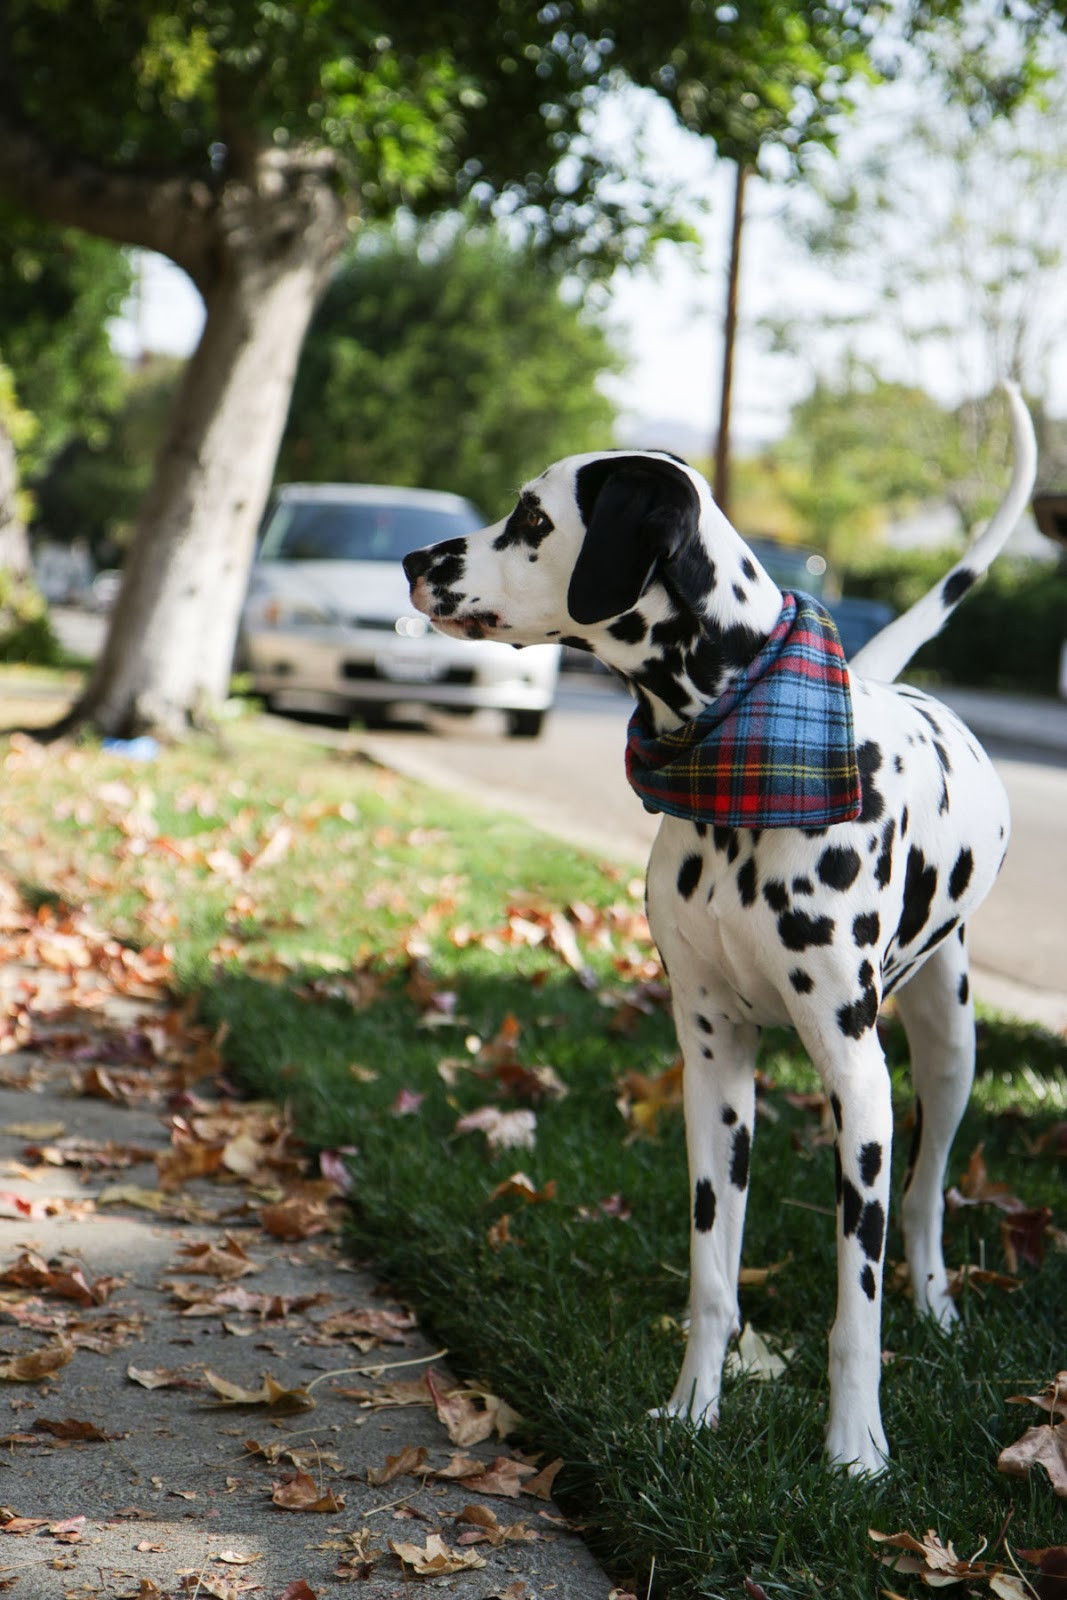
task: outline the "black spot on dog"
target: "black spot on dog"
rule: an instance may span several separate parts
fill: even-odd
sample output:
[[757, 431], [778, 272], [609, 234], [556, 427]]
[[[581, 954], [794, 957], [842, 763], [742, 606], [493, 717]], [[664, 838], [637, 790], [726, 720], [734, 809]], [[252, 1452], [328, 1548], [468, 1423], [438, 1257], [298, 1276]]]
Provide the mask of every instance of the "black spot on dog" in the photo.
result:
[[735, 582], [732, 586], [733, 593], [736, 599], [742, 604], [747, 604], [748, 597], [745, 589], [739, 584]]
[[850, 847], [830, 846], [820, 856], [816, 869], [820, 881], [829, 888], [841, 891], [847, 890], [855, 880], [860, 870], [861, 861], [857, 852]]
[[877, 912], [870, 912], [857, 915], [853, 921], [852, 930], [854, 943], [859, 947], [873, 946], [878, 940], [880, 933], [880, 919]]
[[781, 941], [787, 949], [799, 952], [815, 946], [825, 946], [832, 942], [835, 924], [829, 916], [812, 917], [805, 912], [794, 909], [782, 913], [779, 917], [777, 926]]
[[873, 982], [873, 973], [870, 962], [864, 961], [857, 976], [862, 990], [859, 999], [839, 1007], [837, 1014], [838, 1027], [847, 1037], [858, 1039], [876, 1023], [879, 1006], [879, 997]]
[[569, 647], [569, 648], [589, 653], [593, 653], [593, 646], [589, 641], [579, 636], [563, 636], [560, 641], [562, 645]]
[[519, 504], [508, 519], [503, 530], [493, 542], [493, 549], [498, 551], [513, 547], [524, 547], [535, 551], [553, 529], [553, 524], [544, 513], [535, 495], [529, 492], [520, 497]]
[[793, 970], [789, 975], [789, 980], [795, 991], [799, 994], [810, 993], [814, 986], [813, 980], [808, 973], [799, 968]]
[[703, 859], [699, 854], [694, 853], [688, 855], [683, 859], [677, 875], [677, 892], [684, 899], [688, 900], [694, 892], [699, 882], [702, 873]]
[[904, 765], [902, 757], [898, 753], [894, 755], [894, 769], [897, 774], [903, 774], [904, 770]]
[[792, 889], [794, 894], [798, 895], [802, 894], [809, 895], [814, 893], [814, 885], [811, 879], [805, 875], [798, 875], [792, 879]]
[[957, 926], [958, 918], [953, 917], [938, 927], [928, 938], [918, 952], [919, 957], [924, 955], [947, 936]]
[[709, 1019], [699, 1013], [695, 1015], [695, 1022], [700, 1031], [711, 1036], [714, 1032], [713, 1026]]
[[960, 850], [953, 867], [949, 878], [948, 889], [950, 897], [953, 901], [958, 900], [967, 888], [973, 872], [974, 860], [971, 850], [966, 847]]
[[883, 1207], [878, 1200], [868, 1202], [864, 1207], [857, 1229], [857, 1238], [868, 1258], [873, 1261], [880, 1259], [884, 1237], [885, 1217]]
[[901, 818], [901, 838], [903, 839], [908, 831], [909, 819], [909, 810], [907, 804], [903, 808]]
[[741, 903], [745, 906], [750, 906], [755, 902], [757, 891], [757, 883], [756, 866], [754, 857], [749, 856], [739, 869], [737, 875], [737, 882]]
[[647, 621], [639, 611], [631, 610], [609, 625], [608, 631], [611, 636], [623, 643], [635, 644], [644, 639], [647, 629]]
[[842, 1204], [843, 1184], [843, 1173], [839, 1147], [835, 1140], [834, 1149], [835, 1200], [838, 1206]]
[[948, 813], [950, 806], [949, 794], [946, 781], [942, 777], [942, 785], [939, 800], [938, 810], [939, 814], [944, 814]]
[[743, 556], [741, 564], [743, 575], [750, 581], [754, 581], [757, 576], [757, 571], [755, 566], [752, 561], [748, 556]]
[[701, 821], [694, 821], [694, 827], [698, 837], [702, 840], [707, 837], [708, 827], [708, 823]]
[[860, 1285], [869, 1300], [873, 1302], [876, 1297], [877, 1289], [875, 1276], [870, 1264], [865, 1264], [860, 1276]]
[[710, 1181], [703, 1178], [696, 1181], [694, 1202], [694, 1225], [699, 1232], [709, 1232], [714, 1224], [716, 1209], [716, 1197]]
[[733, 829], [723, 825], [713, 825], [712, 834], [715, 849], [719, 852], [725, 852], [730, 841], [733, 837]]
[[859, 822], [870, 822], [878, 820], [883, 814], [885, 809], [884, 799], [874, 782], [875, 775], [881, 767], [883, 759], [881, 748], [875, 741], [868, 740], [857, 748], [856, 755], [860, 778], [862, 801]]
[[946, 750], [939, 740], [935, 739], [932, 743], [943, 773], [947, 774], [952, 771], [950, 759]]
[[709, 1061], [714, 1059], [713, 1052], [707, 1045], [701, 1045], [701, 1058]]
[[780, 880], [772, 879], [763, 884], [762, 894], [769, 907], [776, 912], [784, 911], [788, 904], [788, 894], [784, 885]]
[[947, 606], [951, 606], [957, 603], [968, 591], [976, 581], [977, 574], [968, 568], [962, 568], [948, 576], [943, 585], [941, 593], [943, 603]]
[[747, 1187], [748, 1179], [751, 1143], [750, 1134], [746, 1125], [742, 1124], [735, 1131], [733, 1140], [730, 1171], [730, 1182], [743, 1192]]
[[964, 1007], [968, 1002], [969, 998], [969, 978], [967, 973], [963, 973], [960, 978], [957, 992], [959, 1004]]
[[937, 884], [937, 871], [935, 866], [928, 864], [921, 850], [912, 845], [909, 850], [903, 895], [903, 908], [896, 934], [897, 943], [901, 946], [909, 944], [916, 938], [928, 919]]
[[885, 823], [882, 833], [882, 844], [881, 851], [875, 866], [875, 878], [882, 890], [889, 884], [892, 870], [893, 845], [895, 833], [895, 822], [891, 819]]
[[726, 1106], [722, 1108], [721, 1119], [724, 1125], [729, 1126], [733, 1126], [737, 1121], [737, 1113], [731, 1106]]
[[857, 1229], [864, 1210], [864, 1206], [861, 1194], [848, 1178], [844, 1178], [842, 1185], [842, 1224], [843, 1232], [846, 1237], [851, 1236]]
[[859, 1163], [861, 1179], [866, 1187], [871, 1186], [882, 1169], [883, 1155], [882, 1145], [875, 1140], [864, 1144], [861, 1150]]
[[839, 1132], [843, 1129], [843, 1117], [840, 1099], [836, 1093], [831, 1093], [830, 1098], [830, 1105], [835, 1124]]

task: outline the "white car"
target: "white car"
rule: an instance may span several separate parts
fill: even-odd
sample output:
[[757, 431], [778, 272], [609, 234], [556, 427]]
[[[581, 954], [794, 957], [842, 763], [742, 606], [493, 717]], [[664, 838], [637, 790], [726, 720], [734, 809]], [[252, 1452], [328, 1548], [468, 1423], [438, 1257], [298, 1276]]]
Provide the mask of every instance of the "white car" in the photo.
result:
[[410, 603], [401, 557], [419, 547], [468, 534], [486, 523], [471, 503], [453, 494], [397, 487], [337, 484], [292, 484], [279, 487], [268, 511], [242, 617], [241, 664], [250, 672], [255, 690], [273, 709], [377, 718], [395, 705], [414, 703], [461, 714], [487, 707], [503, 711], [509, 735], [535, 738], [554, 699], [561, 654], [558, 645], [539, 645], [520, 650], [491, 640], [474, 643], [438, 635]]

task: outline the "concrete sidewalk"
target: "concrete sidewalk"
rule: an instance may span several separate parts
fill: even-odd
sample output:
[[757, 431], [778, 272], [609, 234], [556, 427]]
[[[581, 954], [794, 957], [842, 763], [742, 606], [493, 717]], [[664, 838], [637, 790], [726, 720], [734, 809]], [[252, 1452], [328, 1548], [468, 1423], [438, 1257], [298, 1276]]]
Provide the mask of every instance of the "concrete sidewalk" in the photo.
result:
[[[0, 1376], [7, 1401], [0, 1513], [0, 1583], [26, 1600], [263, 1596], [267, 1600], [313, 1600], [355, 1579], [367, 1600], [406, 1600], [417, 1572], [392, 1546], [421, 1549], [437, 1590], [480, 1600], [608, 1600], [613, 1587], [549, 1498], [551, 1463], [524, 1459], [508, 1437], [461, 1442], [492, 1403], [474, 1395], [456, 1399], [444, 1352], [434, 1349], [391, 1294], [349, 1259], [331, 1231], [274, 1235], [263, 1230], [265, 1194], [250, 1109], [218, 1095], [217, 1075], [183, 1077], [171, 1013], [108, 990], [106, 971], [64, 971], [61, 948], [43, 953], [58, 969], [10, 960], [12, 949], [33, 941], [17, 928], [18, 911], [0, 895], [0, 942], [9, 960], [0, 971], [0, 1324]], [[185, 1159], [192, 1125], [230, 1127], [231, 1171], [159, 1189], [160, 1164]], [[276, 1165], [290, 1186], [292, 1149], [287, 1143]], [[327, 1207], [341, 1224], [341, 1201]]]

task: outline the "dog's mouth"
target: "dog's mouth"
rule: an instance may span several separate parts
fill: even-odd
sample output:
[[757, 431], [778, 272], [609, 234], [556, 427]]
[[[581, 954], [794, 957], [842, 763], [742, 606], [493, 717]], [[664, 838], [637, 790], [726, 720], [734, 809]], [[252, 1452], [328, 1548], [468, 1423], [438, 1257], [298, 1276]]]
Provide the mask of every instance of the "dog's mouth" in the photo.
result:
[[462, 615], [442, 615], [430, 610], [426, 614], [435, 629], [449, 636], [469, 640], [480, 640], [490, 637], [501, 629], [500, 615], [491, 611], [480, 611]]

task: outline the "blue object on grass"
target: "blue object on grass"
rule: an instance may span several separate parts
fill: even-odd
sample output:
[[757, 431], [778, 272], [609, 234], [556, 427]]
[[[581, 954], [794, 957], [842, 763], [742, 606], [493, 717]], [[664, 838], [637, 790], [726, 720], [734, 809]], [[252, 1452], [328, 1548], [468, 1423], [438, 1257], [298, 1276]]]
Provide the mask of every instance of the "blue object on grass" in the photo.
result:
[[102, 749], [138, 761], [150, 761], [155, 759], [159, 752], [159, 744], [155, 738], [147, 735], [129, 739], [109, 738], [102, 741]]

